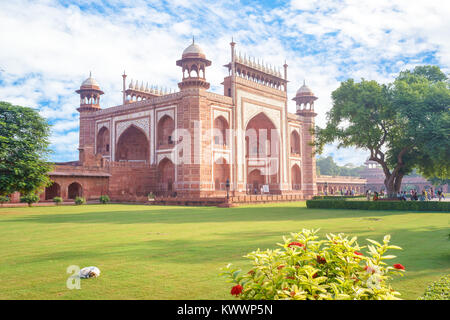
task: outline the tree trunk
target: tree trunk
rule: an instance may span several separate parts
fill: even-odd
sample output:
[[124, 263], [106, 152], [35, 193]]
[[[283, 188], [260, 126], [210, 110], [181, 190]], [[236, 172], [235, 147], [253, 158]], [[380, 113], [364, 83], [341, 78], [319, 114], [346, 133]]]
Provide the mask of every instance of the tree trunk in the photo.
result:
[[397, 197], [397, 194], [400, 190], [403, 177], [403, 174], [401, 174], [397, 172], [397, 173], [390, 174], [389, 176], [385, 178], [384, 183], [386, 188], [386, 192], [388, 196], [388, 198], [393, 198]]

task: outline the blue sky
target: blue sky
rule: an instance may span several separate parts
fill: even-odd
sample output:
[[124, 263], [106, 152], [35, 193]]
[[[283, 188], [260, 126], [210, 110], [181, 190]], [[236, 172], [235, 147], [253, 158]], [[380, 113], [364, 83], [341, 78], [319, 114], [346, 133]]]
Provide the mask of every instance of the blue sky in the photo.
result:
[[[423, 64], [436, 64], [448, 73], [450, 65], [450, 2], [442, 0], [414, 1], [362, 0], [220, 1], [175, 0], [171, 1], [61, 1], [52, 0], [32, 1], [0, 1], [0, 39], [2, 46], [0, 53], [0, 100], [36, 108], [53, 124], [51, 140], [54, 161], [77, 160], [79, 97], [74, 92], [91, 71], [105, 93], [100, 104], [104, 109], [121, 103], [121, 75], [125, 69], [129, 78], [175, 90], [182, 74], [175, 62], [190, 43], [193, 35], [213, 64], [206, 73], [212, 92], [223, 93], [221, 83], [227, 71], [222, 66], [230, 60], [229, 42], [232, 36], [237, 44], [236, 50], [279, 67], [287, 60], [289, 81], [288, 94], [291, 99], [304, 79], [319, 98], [316, 102], [317, 124], [324, 125], [327, 111], [331, 108], [331, 92], [344, 80], [366, 78], [385, 83], [393, 80], [399, 71]], [[326, 147], [323, 155], [332, 155], [339, 164], [361, 164], [368, 155], [364, 150], [338, 149], [332, 145]], [[295, 112], [294, 101], [289, 101], [289, 111]]]

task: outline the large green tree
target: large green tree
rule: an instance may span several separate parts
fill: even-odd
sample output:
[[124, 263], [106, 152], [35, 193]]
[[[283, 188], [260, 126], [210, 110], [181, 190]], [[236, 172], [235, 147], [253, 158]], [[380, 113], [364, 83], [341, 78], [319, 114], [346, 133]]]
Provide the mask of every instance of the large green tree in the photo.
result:
[[48, 185], [50, 180], [47, 174], [51, 169], [51, 165], [47, 158], [50, 152], [49, 147], [49, 135], [50, 131], [48, 123], [36, 111], [31, 108], [13, 105], [9, 103], [0, 101], [0, 195], [7, 195], [17, 191], [23, 194], [29, 194], [34, 193], [43, 187]]
[[385, 186], [388, 194], [394, 194], [400, 190], [402, 179], [415, 168], [426, 177], [438, 176], [443, 179], [450, 176], [450, 84], [447, 76], [437, 66], [421, 66], [411, 70], [404, 71], [390, 84], [380, 84], [375, 81], [368, 81], [363, 79], [358, 83], [352, 79], [342, 82], [339, 88], [332, 92], [333, 107], [327, 114], [327, 122], [325, 128], [315, 127], [317, 153], [321, 152], [326, 144], [338, 141], [338, 147], [356, 147], [367, 150], [370, 154], [369, 159], [378, 162], [383, 169], [385, 176]]

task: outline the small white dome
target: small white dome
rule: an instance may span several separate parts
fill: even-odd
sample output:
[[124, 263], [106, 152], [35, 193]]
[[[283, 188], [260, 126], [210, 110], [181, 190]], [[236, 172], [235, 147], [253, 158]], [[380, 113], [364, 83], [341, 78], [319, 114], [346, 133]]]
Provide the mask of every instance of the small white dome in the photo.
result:
[[296, 95], [313, 95], [313, 93], [311, 89], [304, 83], [301, 87], [297, 90]]
[[199, 45], [194, 43], [193, 43], [185, 49], [182, 54], [182, 56], [193, 54], [200, 55], [205, 55], [203, 51]]
[[91, 76], [84, 81], [83, 82], [81, 86], [83, 87], [90, 86], [94, 86], [99, 87], [99, 85], [97, 81], [93, 78]]

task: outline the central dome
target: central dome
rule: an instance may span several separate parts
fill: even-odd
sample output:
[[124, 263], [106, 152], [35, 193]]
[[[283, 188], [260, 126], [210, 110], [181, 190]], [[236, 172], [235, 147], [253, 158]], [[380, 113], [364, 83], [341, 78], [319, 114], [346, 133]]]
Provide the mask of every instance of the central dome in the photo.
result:
[[197, 44], [193, 42], [193, 43], [184, 50], [182, 54], [182, 58], [191, 57], [198, 57], [205, 58], [205, 56], [204, 52], [201, 47]]

